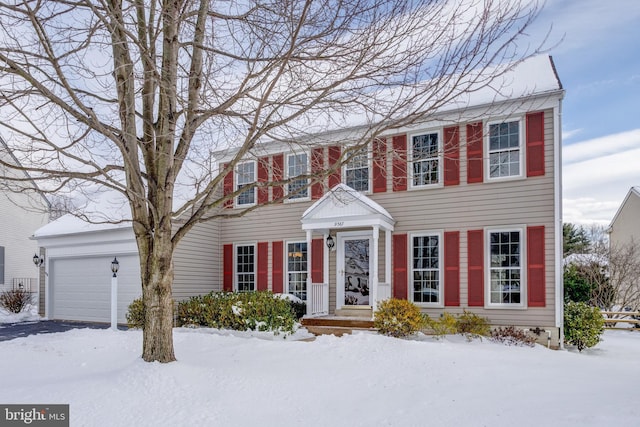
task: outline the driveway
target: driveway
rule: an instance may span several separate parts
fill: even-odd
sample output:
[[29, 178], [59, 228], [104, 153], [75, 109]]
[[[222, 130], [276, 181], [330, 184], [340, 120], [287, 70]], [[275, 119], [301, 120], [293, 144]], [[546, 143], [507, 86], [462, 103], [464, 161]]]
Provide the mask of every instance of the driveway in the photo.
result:
[[[0, 341], [5, 341], [36, 334], [64, 332], [74, 329], [90, 328], [93, 329], [106, 329], [110, 327], [110, 324], [104, 323], [81, 322], [69, 321], [57, 321], [45, 320], [43, 321], [31, 321], [16, 323], [10, 323], [0, 324]], [[127, 330], [126, 326], [121, 325], [118, 329]]]

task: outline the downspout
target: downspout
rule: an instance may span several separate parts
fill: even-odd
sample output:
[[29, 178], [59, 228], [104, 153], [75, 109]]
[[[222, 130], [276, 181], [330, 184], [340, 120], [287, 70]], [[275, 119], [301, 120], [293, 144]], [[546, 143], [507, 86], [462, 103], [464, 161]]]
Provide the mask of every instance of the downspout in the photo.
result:
[[561, 130], [562, 122], [562, 95], [558, 100], [558, 104], [554, 109], [554, 129], [556, 144], [554, 144], [554, 163], [555, 209], [555, 221], [556, 225], [555, 236], [555, 259], [556, 303], [556, 325], [559, 331], [559, 348], [564, 349], [564, 290], [562, 260], [563, 249], [562, 244], [562, 229], [563, 225], [562, 220], [562, 134]]

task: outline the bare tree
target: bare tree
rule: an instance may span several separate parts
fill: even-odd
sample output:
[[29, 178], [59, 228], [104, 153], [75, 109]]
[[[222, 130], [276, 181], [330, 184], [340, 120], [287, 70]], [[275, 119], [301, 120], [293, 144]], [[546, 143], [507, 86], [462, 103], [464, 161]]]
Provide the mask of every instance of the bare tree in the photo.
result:
[[[127, 202], [140, 256], [142, 291], [146, 314], [142, 358], [147, 361], [173, 362], [171, 295], [174, 248], [197, 223], [230, 215], [241, 215], [260, 206], [242, 210], [219, 209], [242, 191], [222, 192], [223, 177], [242, 160], [259, 152], [264, 144], [322, 144], [322, 134], [334, 129], [352, 129], [350, 149], [344, 151], [334, 170], [383, 132], [430, 118], [437, 109], [475, 90], [501, 86], [495, 82], [509, 67], [539, 50], [518, 42], [541, 8], [537, 1], [512, 0], [408, 1], [382, 0], [228, 0], [123, 1], [119, 0], [26, 0], [0, 4], [0, 124], [5, 127], [8, 145], [43, 191], [63, 195], [88, 195], [98, 187], [118, 191]], [[214, 152], [227, 149], [235, 156], [221, 171], [216, 167]], [[327, 167], [310, 175], [310, 185], [333, 171]], [[287, 184], [285, 180], [249, 184], [246, 188]], [[124, 221], [128, 217], [108, 217], [104, 221]]]

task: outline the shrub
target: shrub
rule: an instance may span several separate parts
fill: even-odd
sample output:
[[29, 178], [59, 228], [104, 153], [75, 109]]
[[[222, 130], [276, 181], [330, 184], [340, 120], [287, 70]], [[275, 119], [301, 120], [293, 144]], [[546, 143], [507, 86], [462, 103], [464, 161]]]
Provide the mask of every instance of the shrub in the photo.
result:
[[443, 312], [440, 318], [436, 319], [428, 319], [428, 325], [437, 337], [441, 337], [445, 335], [457, 333], [457, 320], [451, 313]]
[[306, 313], [306, 303], [303, 301], [288, 300], [291, 307], [291, 309], [296, 319], [296, 320], [300, 320]]
[[578, 302], [567, 302], [564, 307], [564, 332], [565, 336], [564, 340], [566, 344], [575, 345], [580, 352], [585, 348], [589, 348], [597, 345], [604, 330], [604, 320], [600, 310], [596, 307], [591, 307], [584, 303]]
[[502, 327], [495, 329], [491, 332], [491, 340], [495, 342], [503, 343], [507, 345], [526, 346], [534, 347], [536, 340], [536, 338], [528, 334], [524, 331], [513, 326], [508, 326], [506, 327]]
[[418, 307], [410, 301], [398, 299], [389, 299], [380, 303], [374, 317], [374, 327], [377, 328], [379, 333], [390, 336], [397, 337], [403, 337], [414, 334], [419, 331], [427, 325], [427, 320]]
[[280, 332], [290, 333], [294, 332], [296, 321], [294, 313], [288, 300], [280, 298], [268, 291], [236, 293], [224, 292], [214, 292], [201, 296], [196, 296], [178, 304], [178, 310], [177, 319], [179, 326], [190, 325], [205, 326], [219, 329], [273, 331], [276, 335]]
[[467, 336], [467, 338], [473, 338], [490, 335], [490, 327], [487, 319], [470, 312], [464, 310], [462, 314], [457, 317], [456, 322], [456, 328], [458, 333]]
[[126, 314], [126, 318], [128, 327], [131, 328], [143, 329], [145, 321], [145, 313], [144, 304], [142, 298], [134, 299], [128, 307], [128, 310]]
[[15, 289], [13, 290], [5, 291], [0, 294], [0, 306], [4, 308], [8, 311], [14, 313], [19, 313], [24, 310], [27, 306], [31, 304], [32, 300], [32, 295], [31, 293], [21, 289]]

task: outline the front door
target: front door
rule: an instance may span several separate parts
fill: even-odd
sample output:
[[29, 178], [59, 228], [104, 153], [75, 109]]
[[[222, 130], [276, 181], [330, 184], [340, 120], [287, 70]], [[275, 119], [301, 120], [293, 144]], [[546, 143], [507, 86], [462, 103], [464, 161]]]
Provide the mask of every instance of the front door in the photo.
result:
[[370, 258], [371, 234], [353, 234], [349, 233], [349, 235], [339, 236], [338, 265], [338, 282], [337, 303], [339, 309], [342, 306], [348, 307], [359, 306], [371, 306], [370, 297]]

